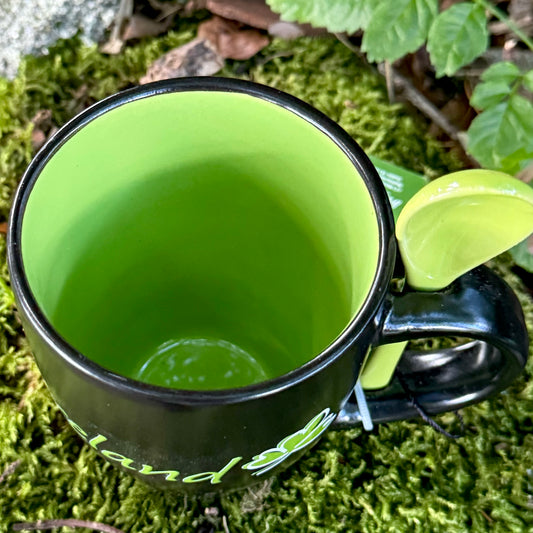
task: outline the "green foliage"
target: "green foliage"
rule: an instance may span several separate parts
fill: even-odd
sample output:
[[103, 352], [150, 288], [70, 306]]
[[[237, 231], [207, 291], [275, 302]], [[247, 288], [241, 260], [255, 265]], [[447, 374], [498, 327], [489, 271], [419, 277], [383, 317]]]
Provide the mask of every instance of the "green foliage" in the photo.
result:
[[495, 80], [477, 85], [470, 100], [472, 106], [478, 109], [486, 109], [499, 103], [509, 96], [509, 85], [504, 81], [499, 81]]
[[282, 14], [284, 20], [288, 21], [307, 22], [315, 26], [326, 27], [332, 32], [344, 32], [353, 33], [358, 30], [366, 28], [376, 5], [375, 0], [322, 0], [318, 1], [300, 0], [266, 0], [273, 10]]
[[484, 166], [515, 174], [531, 163], [533, 156], [533, 105], [530, 100], [521, 95], [519, 91], [530, 90], [533, 71], [522, 73], [517, 66], [509, 62], [501, 62], [493, 65], [482, 74], [481, 81], [476, 87], [471, 98], [471, 105], [483, 111], [473, 121], [468, 131], [469, 142], [468, 147], [470, 153]]
[[393, 61], [408, 53], [416, 51], [426, 40], [431, 25], [436, 16], [438, 9], [438, 0], [381, 0], [373, 12], [363, 37], [362, 50], [367, 54], [369, 61]]
[[524, 75], [522, 80], [525, 88], [532, 92], [533, 92], [533, 69], [525, 74]]
[[[371, 62], [394, 61], [426, 44], [437, 77], [452, 76], [461, 68], [473, 61], [487, 49], [489, 42], [487, 11], [499, 18], [533, 51], [533, 43], [506, 15], [486, 0], [475, 0], [455, 3], [438, 13], [438, 0], [382, 0], [375, 2], [368, 0], [267, 0], [272, 9], [279, 12], [282, 18], [325, 27], [334, 32], [364, 30], [361, 47]], [[471, 105], [480, 111], [467, 131], [467, 150], [484, 167], [515, 174], [533, 162], [533, 107], [531, 95], [524, 96], [524, 91], [533, 92], [533, 70], [524, 73], [512, 62], [499, 62], [485, 71], [471, 98]], [[529, 266], [533, 260], [521, 262]], [[519, 257], [525, 257], [525, 247]]]
[[[427, 41], [427, 49], [438, 76], [446, 75], [451, 76], [484, 52], [488, 45], [488, 31], [484, 0], [457, 3], [439, 13], [437, 0], [382, 0], [371, 7], [367, 0], [315, 0], [311, 2], [304, 0], [267, 0], [272, 8], [280, 13], [282, 18], [324, 26], [333, 31], [353, 31], [360, 28], [365, 29], [361, 46], [370, 61], [393, 61], [417, 49]], [[473, 106], [483, 111], [474, 121], [468, 131], [470, 153], [483, 165], [489, 168], [515, 173], [526, 165], [533, 154], [533, 105], [517, 92], [520, 87], [533, 91], [533, 71], [522, 74], [515, 64], [503, 62], [492, 66], [483, 74], [481, 83], [474, 92], [471, 102]]]
[[521, 267], [530, 272], [533, 272], [533, 242], [531, 237], [518, 244], [510, 250], [510, 254], [517, 265]]
[[513, 63], [506, 61], [502, 61], [492, 65], [483, 72], [481, 78], [483, 82], [498, 81], [505, 82], [508, 86], [517, 79], [521, 74], [520, 69]]
[[27, 112], [20, 112], [28, 107], [30, 99], [27, 93], [25, 81], [17, 77], [12, 83], [0, 78], [0, 215], [5, 221], [10, 205], [12, 195], [24, 169], [31, 159], [32, 154], [31, 139], [32, 127]]
[[486, 50], [488, 43], [487, 22], [483, 8], [476, 1], [456, 4], [440, 13], [438, 0], [382, 0], [378, 2], [369, 0], [266, 0], [270, 7], [281, 15], [282, 19], [289, 21], [307, 22], [317, 26], [324, 27], [333, 32], [344, 32], [352, 33], [360, 29], [364, 30], [362, 48], [370, 61], [393, 61], [407, 54], [415, 51], [427, 42], [433, 63], [438, 75], [453, 75], [458, 69], [472, 61]]
[[427, 47], [432, 62], [436, 70], [437, 76], [447, 75], [451, 76], [460, 68], [469, 63], [484, 52], [488, 46], [488, 34], [486, 18], [483, 8], [469, 2], [465, 2], [453, 5], [448, 9], [439, 14], [436, 18], [429, 32]]

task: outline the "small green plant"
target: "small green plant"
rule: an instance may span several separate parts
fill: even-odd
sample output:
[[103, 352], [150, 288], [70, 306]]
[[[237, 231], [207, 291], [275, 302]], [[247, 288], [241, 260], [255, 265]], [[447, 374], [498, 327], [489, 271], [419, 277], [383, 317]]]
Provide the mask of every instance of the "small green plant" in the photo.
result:
[[[439, 11], [439, 0], [266, 0], [270, 7], [288, 21], [306, 22], [316, 26], [325, 27], [331, 32], [352, 34], [359, 30], [363, 31], [361, 49], [371, 62], [395, 61], [425, 45], [437, 77], [452, 76], [461, 68], [470, 63], [485, 52], [489, 45], [488, 14], [502, 21], [533, 53], [533, 41], [504, 13], [487, 0], [474, 0], [457, 3]], [[516, 174], [533, 164], [533, 69], [523, 73], [515, 63], [503, 61], [494, 64], [485, 70], [470, 99], [470, 103], [479, 113], [466, 132], [467, 150], [483, 167]], [[512, 250], [517, 263], [533, 272], [533, 259], [525, 242]]]
[[473, 121], [468, 131], [469, 137], [469, 152], [484, 166], [498, 168], [514, 174], [522, 170], [523, 164], [533, 157], [533, 106], [529, 100], [522, 95], [526, 91], [533, 92], [533, 70], [523, 74], [515, 64], [508, 62], [499, 62], [486, 69], [481, 76], [481, 81], [476, 87], [470, 99], [471, 106], [482, 111]]

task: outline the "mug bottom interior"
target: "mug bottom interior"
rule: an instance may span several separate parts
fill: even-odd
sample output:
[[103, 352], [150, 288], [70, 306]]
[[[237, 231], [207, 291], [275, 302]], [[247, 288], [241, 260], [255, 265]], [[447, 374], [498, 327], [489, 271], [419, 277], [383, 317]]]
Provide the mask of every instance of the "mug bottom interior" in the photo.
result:
[[236, 345], [221, 339], [191, 338], [182, 338], [177, 340], [170, 340], [161, 345], [142, 365], [136, 373], [132, 375], [136, 380], [164, 387], [199, 390], [215, 390], [221, 388], [234, 388], [264, 381], [271, 377], [271, 371], [255, 356]]

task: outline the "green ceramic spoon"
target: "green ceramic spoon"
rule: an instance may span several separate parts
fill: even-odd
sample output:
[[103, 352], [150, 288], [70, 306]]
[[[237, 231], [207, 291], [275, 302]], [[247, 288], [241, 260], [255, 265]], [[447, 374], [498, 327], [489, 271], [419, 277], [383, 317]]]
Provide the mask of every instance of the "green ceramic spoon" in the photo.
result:
[[[427, 184], [409, 200], [400, 214], [396, 226], [396, 234], [402, 260], [405, 266], [407, 284], [418, 290], [439, 290], [447, 286], [461, 275], [512, 247], [526, 238], [533, 232], [533, 189], [524, 183], [504, 173], [487, 170], [466, 170], [444, 176]], [[370, 355], [360, 380], [364, 389], [375, 389], [386, 386], [390, 380], [406, 343], [381, 345]]]
[[524, 183], [504, 173], [486, 170], [466, 170], [447, 175], [429, 183], [410, 199], [400, 214], [396, 226], [396, 234], [409, 286], [421, 290], [438, 290], [444, 288], [461, 275], [501, 253], [520, 242], [533, 232], [533, 189]]

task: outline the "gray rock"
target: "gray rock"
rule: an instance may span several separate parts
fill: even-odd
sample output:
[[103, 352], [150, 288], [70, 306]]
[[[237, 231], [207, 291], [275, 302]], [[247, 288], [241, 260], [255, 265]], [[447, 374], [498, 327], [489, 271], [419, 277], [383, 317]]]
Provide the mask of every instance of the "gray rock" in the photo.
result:
[[72, 37], [79, 31], [85, 43], [94, 43], [101, 39], [114, 18], [121, 0], [0, 0], [0, 75], [9, 78], [15, 77], [21, 57], [28, 54], [35, 55], [40, 55], [48, 53], [48, 48], [60, 39]]

